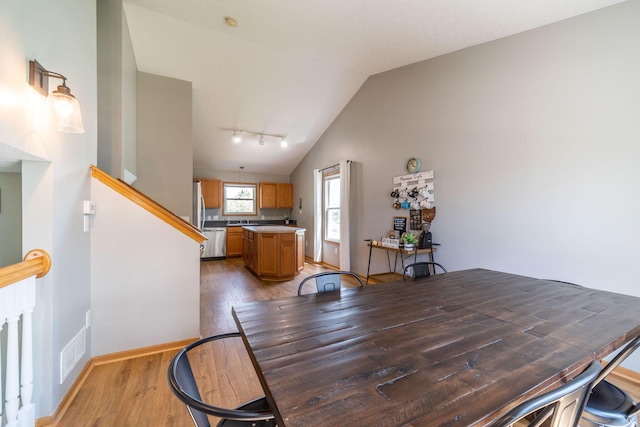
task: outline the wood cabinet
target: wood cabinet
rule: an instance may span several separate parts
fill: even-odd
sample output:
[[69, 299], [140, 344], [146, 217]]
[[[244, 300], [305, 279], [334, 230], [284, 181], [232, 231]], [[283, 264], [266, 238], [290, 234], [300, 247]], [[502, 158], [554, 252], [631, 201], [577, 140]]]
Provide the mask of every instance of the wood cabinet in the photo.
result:
[[304, 267], [304, 231], [300, 229], [289, 232], [262, 232], [243, 229], [243, 261], [259, 278], [266, 280], [289, 280], [296, 276]]
[[277, 208], [293, 208], [293, 185], [288, 183], [277, 183]]
[[305, 237], [304, 233], [296, 233], [296, 263], [297, 271], [301, 271], [304, 267], [305, 257]]
[[226, 257], [239, 257], [243, 255], [243, 231], [242, 227], [227, 227], [226, 240]]
[[255, 270], [254, 259], [253, 261], [254, 245], [254, 232], [243, 228], [243, 251], [242, 255], [244, 264], [248, 266], [250, 269]]
[[202, 192], [205, 204], [205, 208], [222, 208], [222, 180], [204, 179], [196, 179], [201, 182]]
[[259, 185], [259, 208], [293, 208], [293, 185], [289, 183], [277, 183], [261, 182]]

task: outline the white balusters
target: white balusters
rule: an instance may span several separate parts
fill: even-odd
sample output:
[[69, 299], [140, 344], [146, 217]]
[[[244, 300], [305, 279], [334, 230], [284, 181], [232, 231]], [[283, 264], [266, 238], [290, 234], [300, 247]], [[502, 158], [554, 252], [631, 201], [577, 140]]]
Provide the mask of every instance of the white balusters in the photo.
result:
[[23, 426], [35, 426], [35, 405], [33, 401], [33, 347], [32, 324], [32, 309], [28, 309], [23, 312], [22, 321], [22, 337], [21, 360], [21, 385], [20, 392], [22, 405], [20, 409], [19, 418]]
[[6, 350], [7, 348], [5, 387], [5, 410], [7, 421], [7, 427], [12, 427], [17, 426], [17, 421], [19, 405], [19, 380], [18, 345], [18, 316], [13, 316], [7, 319], [8, 332]]
[[[3, 411], [6, 421], [5, 427], [26, 427], [35, 425], [35, 406], [33, 402], [33, 359], [32, 314], [35, 303], [35, 275], [0, 289], [0, 332], [5, 324], [7, 328], [6, 343], [0, 342], [0, 353], [4, 348], [6, 352], [6, 364], [0, 368], [0, 423], [1, 423]], [[18, 330], [22, 327], [22, 336], [20, 340]], [[4, 388], [4, 397], [1, 393]]]

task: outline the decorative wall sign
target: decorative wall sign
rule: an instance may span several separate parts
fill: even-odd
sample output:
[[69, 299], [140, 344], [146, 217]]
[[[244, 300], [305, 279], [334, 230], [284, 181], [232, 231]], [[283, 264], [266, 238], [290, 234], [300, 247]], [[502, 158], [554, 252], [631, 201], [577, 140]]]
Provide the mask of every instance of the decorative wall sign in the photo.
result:
[[393, 178], [393, 183], [403, 185], [409, 182], [415, 181], [417, 182], [421, 180], [434, 180], [434, 170], [429, 170], [431, 171], [426, 171], [408, 175], [397, 176]]
[[382, 238], [381, 241], [381, 245], [384, 247], [395, 248], [399, 248], [399, 239], [386, 238]]
[[394, 217], [393, 220], [393, 230], [396, 230], [401, 232], [405, 232], [407, 229], [407, 217]]

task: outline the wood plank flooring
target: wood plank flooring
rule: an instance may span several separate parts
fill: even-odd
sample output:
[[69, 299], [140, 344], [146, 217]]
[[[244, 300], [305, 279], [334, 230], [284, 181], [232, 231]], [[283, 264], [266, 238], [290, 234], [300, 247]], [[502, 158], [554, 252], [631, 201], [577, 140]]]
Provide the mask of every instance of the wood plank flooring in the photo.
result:
[[[96, 366], [58, 425], [58, 427], [139, 427], [148, 426], [193, 427], [187, 410], [172, 394], [167, 383], [166, 375], [168, 364], [176, 351], [172, 351]], [[329, 269], [306, 262], [304, 271], [295, 280], [284, 282], [265, 282], [252, 275], [244, 266], [240, 257], [221, 261], [201, 262], [201, 332], [203, 336], [238, 330], [231, 314], [231, 307], [236, 304], [253, 301], [280, 298], [297, 294], [298, 283], [309, 275]], [[237, 339], [214, 344], [203, 352], [196, 360], [191, 359], [205, 399], [221, 406], [231, 407], [264, 394], [241, 341]], [[626, 383], [619, 384], [636, 398], [640, 399], [640, 385]], [[212, 369], [212, 360], [222, 369]], [[211, 418], [213, 426], [218, 421]]]
[[[172, 351], [96, 366], [58, 425], [60, 427], [136, 427], [149, 426], [192, 427], [193, 425], [186, 409], [172, 394], [167, 383], [167, 366], [176, 352]], [[224, 260], [201, 262], [201, 334], [205, 336], [238, 330], [231, 314], [231, 307], [241, 303], [296, 295], [299, 282], [309, 275], [330, 270], [325, 267], [307, 263], [300, 275], [293, 280], [284, 282], [268, 282], [258, 279], [245, 268], [240, 257]], [[223, 406], [232, 407], [264, 394], [240, 338], [211, 345], [194, 363], [195, 376], [202, 375], [203, 397]], [[210, 364], [214, 357], [220, 369], [212, 372]], [[212, 416], [212, 425], [218, 422]]]

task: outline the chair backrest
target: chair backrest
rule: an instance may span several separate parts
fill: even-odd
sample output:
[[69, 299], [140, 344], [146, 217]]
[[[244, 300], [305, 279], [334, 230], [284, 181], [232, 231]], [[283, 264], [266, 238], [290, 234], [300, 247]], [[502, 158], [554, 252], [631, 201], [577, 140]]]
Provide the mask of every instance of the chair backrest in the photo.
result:
[[300, 283], [298, 289], [298, 295], [302, 295], [302, 289], [306, 283], [315, 279], [316, 287], [318, 293], [335, 291], [341, 289], [342, 276], [350, 276], [356, 279], [360, 287], [365, 286], [360, 277], [353, 273], [348, 271], [331, 271], [329, 272], [323, 272], [309, 276]]
[[274, 418], [272, 410], [244, 410], [223, 408], [203, 402], [187, 354], [194, 349], [206, 343], [217, 340], [231, 338], [236, 338], [241, 336], [239, 332], [235, 332], [207, 337], [194, 342], [178, 352], [169, 365], [168, 372], [168, 379], [170, 387], [175, 396], [185, 404], [196, 427], [210, 427], [210, 423], [206, 414], [225, 419], [244, 421], [254, 421], [269, 420]]
[[[601, 366], [600, 362], [594, 360], [586, 370], [568, 382], [553, 390], [524, 402], [511, 410], [491, 424], [491, 427], [508, 427], [513, 425], [534, 427], [541, 426], [544, 421], [544, 427], [572, 427], [577, 426], [582, 414], [590, 391], [596, 378], [600, 372]], [[524, 418], [533, 413], [532, 417]]]
[[[403, 274], [403, 280], [406, 280], [407, 275], [415, 279], [427, 277], [431, 275], [431, 271], [430, 268], [432, 267], [435, 273], [436, 266], [440, 268], [445, 274], [447, 271], [441, 264], [433, 262], [417, 262], [408, 265], [404, 267]], [[411, 270], [410, 274], [407, 273]]]

